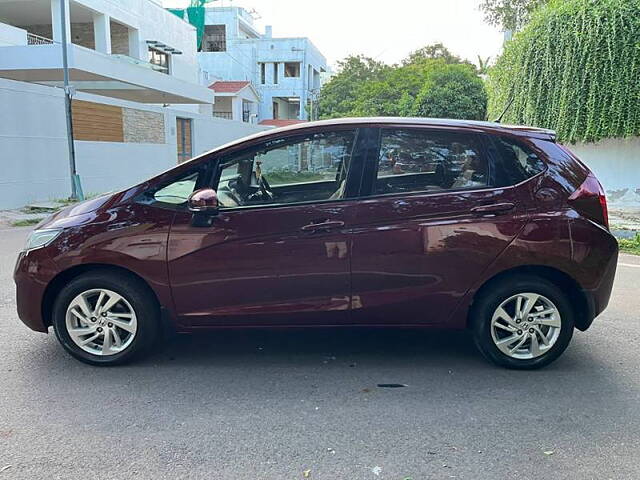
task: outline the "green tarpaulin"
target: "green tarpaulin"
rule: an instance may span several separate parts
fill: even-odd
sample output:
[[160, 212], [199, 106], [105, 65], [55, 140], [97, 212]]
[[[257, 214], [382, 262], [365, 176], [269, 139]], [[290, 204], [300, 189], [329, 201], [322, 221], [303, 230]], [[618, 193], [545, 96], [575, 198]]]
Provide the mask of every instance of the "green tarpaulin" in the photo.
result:
[[199, 52], [201, 49], [204, 33], [205, 23], [205, 15], [206, 9], [203, 7], [189, 7], [185, 9], [167, 9], [172, 13], [181, 18], [186, 20], [197, 29], [197, 46]]

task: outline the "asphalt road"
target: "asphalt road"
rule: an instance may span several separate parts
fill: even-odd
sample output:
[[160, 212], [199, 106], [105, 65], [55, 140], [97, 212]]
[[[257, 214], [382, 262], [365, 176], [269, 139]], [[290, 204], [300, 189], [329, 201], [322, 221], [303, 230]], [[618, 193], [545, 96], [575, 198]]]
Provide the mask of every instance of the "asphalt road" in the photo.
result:
[[[241, 480], [303, 479], [307, 469], [311, 479], [349, 480], [366, 479], [640, 479], [640, 258], [622, 255], [611, 306], [587, 333], [577, 333], [565, 356], [545, 370], [533, 372], [508, 371], [491, 366], [478, 356], [467, 334], [416, 331], [336, 330], [222, 332], [178, 339], [162, 351], [137, 364], [104, 370], [80, 364], [63, 352], [53, 337], [31, 332], [16, 318], [12, 277], [13, 259], [28, 233], [24, 229], [0, 230], [0, 478], [129, 479], [195, 478]], [[406, 388], [380, 389], [378, 383], [406, 383]]]

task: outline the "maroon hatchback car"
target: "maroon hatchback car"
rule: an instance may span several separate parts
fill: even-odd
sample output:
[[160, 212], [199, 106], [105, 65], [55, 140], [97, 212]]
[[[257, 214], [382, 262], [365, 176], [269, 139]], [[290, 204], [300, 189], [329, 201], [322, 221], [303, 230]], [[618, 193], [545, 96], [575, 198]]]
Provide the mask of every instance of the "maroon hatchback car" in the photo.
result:
[[535, 368], [549, 364], [567, 348], [575, 328], [585, 331], [608, 304], [616, 268], [618, 244], [608, 230], [606, 202], [602, 187], [586, 166], [556, 142], [553, 131], [480, 122], [420, 119], [363, 118], [310, 123], [261, 133], [209, 152], [134, 187], [63, 209], [39, 225], [30, 238], [15, 267], [18, 315], [32, 329], [44, 333], [52, 326], [62, 346], [77, 359], [100, 366], [124, 362], [149, 349], [167, 327], [184, 334], [212, 328], [294, 326], [359, 326], [469, 328], [480, 350], [490, 361], [512, 368]]

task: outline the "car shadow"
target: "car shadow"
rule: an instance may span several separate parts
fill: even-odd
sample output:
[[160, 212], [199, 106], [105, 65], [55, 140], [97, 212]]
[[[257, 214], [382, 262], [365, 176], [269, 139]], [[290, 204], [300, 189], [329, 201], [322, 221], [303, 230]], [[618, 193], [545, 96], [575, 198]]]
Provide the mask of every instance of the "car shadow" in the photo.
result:
[[235, 362], [242, 358], [259, 360], [263, 358], [278, 362], [287, 363], [294, 359], [298, 363], [334, 362], [339, 359], [346, 362], [360, 358], [377, 358], [383, 361], [401, 361], [408, 357], [447, 363], [451, 362], [482, 361], [467, 331], [436, 331], [421, 329], [360, 328], [308, 328], [223, 330], [205, 331], [190, 335], [176, 335], [165, 341], [164, 348], [145, 361], [155, 364], [167, 362], [204, 364], [208, 363]]

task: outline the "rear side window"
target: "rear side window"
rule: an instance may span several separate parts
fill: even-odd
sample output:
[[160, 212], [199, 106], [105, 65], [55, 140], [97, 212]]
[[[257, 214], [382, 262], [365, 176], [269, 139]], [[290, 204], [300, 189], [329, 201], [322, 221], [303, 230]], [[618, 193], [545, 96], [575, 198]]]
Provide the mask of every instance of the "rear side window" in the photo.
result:
[[507, 137], [493, 137], [497, 148], [495, 175], [495, 182], [496, 186], [505, 186], [514, 185], [534, 176], [543, 171], [545, 167], [543, 162], [536, 153], [526, 146]]
[[476, 136], [425, 129], [382, 129], [381, 144], [378, 162], [378, 171], [373, 194], [386, 194], [420, 192], [434, 193], [451, 190], [472, 189], [487, 187], [489, 183], [489, 171], [487, 158]]

